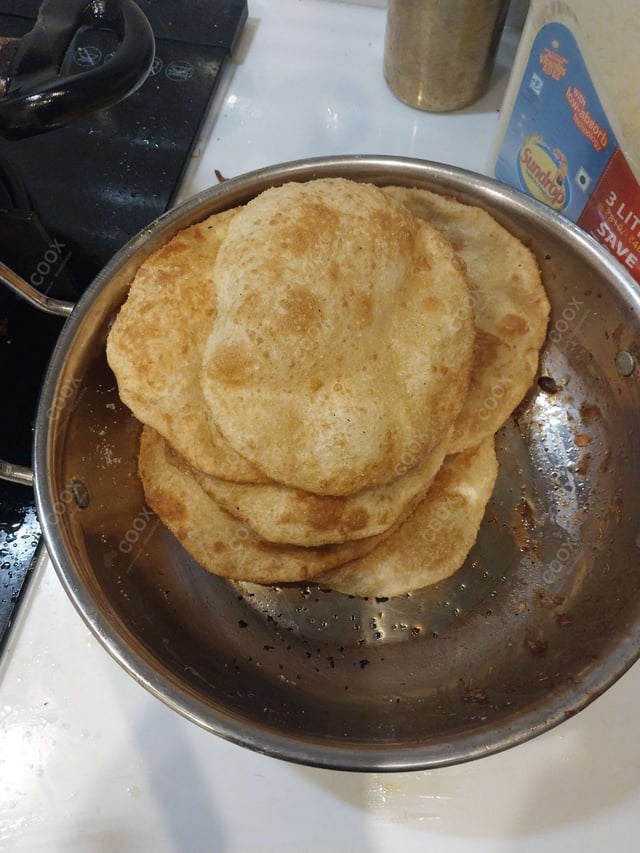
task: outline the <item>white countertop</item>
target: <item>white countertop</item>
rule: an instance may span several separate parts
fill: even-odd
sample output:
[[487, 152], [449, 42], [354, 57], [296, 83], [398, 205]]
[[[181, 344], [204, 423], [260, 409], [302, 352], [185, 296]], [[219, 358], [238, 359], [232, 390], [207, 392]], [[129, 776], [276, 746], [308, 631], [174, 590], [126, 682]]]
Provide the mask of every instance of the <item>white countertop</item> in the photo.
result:
[[[0, 666], [0, 850], [85, 853], [138, 850], [159, 853], [250, 853], [254, 851], [396, 851], [489, 852], [637, 850], [635, 834], [640, 828], [640, 669], [637, 665], [600, 699], [561, 726], [524, 745], [470, 764], [409, 774], [351, 774], [301, 767], [256, 754], [226, 742], [178, 716], [132, 680], [95, 641], [66, 597], [48, 560], [43, 560], [32, 580]], [[383, 9], [326, 0], [250, 0], [250, 17], [233, 67], [183, 189], [183, 198], [215, 182], [215, 169], [227, 177], [261, 166], [312, 155], [351, 153], [410, 155], [484, 171], [494, 133], [514, 38], [508, 35], [490, 93], [473, 107], [452, 116], [431, 116], [406, 108], [389, 93], [382, 78]]]

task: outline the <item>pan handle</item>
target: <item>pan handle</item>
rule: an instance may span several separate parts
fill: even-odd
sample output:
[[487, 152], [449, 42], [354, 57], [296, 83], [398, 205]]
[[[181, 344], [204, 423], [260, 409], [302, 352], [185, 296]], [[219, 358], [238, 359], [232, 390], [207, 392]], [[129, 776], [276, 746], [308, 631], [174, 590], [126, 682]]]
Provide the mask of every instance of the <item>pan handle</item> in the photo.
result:
[[70, 315], [75, 305], [74, 303], [56, 299], [43, 294], [8, 267], [0, 261], [0, 282], [4, 283], [13, 293], [24, 299], [32, 305], [46, 313], [66, 317]]
[[32, 470], [24, 466], [15, 465], [0, 458], [0, 478], [15, 483], [28, 486], [33, 486], [34, 479]]
[[[66, 317], [73, 311], [74, 303], [48, 297], [40, 292], [0, 261], [0, 282], [4, 283], [13, 293], [29, 302], [33, 306], [47, 313], [60, 316]], [[33, 486], [33, 472], [29, 468], [11, 463], [0, 458], [0, 479], [28, 486]]]

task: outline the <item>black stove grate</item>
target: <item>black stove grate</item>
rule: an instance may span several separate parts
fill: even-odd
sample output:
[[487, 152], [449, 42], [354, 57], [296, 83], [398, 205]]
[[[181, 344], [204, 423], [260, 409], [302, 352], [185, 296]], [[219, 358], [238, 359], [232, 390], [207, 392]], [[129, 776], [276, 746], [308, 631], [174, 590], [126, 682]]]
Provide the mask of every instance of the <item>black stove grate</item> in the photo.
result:
[[[225, 65], [246, 20], [247, 0], [136, 0], [150, 20], [156, 39], [156, 60], [151, 74], [139, 90], [121, 103], [53, 132], [18, 141], [0, 140], [0, 158], [6, 174], [17, 174], [26, 188], [10, 203], [0, 197], [0, 251], [4, 261], [37, 287], [52, 296], [75, 299], [84, 291], [98, 271], [128, 240], [172, 206]], [[16, 463], [29, 465], [33, 418], [46, 365], [62, 321], [45, 316], [0, 289], [0, 374], [3, 384], [3, 404], [0, 419], [0, 457]], [[0, 644], [38, 543], [39, 534], [32, 491], [0, 480]], [[40, 4], [39, 0], [0, 0], [0, 36], [19, 38], [31, 29]], [[79, 71], [107, 59], [112, 46], [108, 32], [83, 32], [74, 46], [74, 60]]]

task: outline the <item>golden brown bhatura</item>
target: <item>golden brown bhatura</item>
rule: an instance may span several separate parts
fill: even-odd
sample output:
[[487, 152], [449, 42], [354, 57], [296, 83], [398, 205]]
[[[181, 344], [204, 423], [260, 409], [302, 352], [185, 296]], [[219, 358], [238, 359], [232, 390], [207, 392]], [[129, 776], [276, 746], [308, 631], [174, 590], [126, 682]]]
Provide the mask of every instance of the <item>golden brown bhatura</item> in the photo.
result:
[[204, 492], [184, 461], [156, 431], [144, 426], [141, 436], [138, 470], [148, 505], [171, 531], [189, 554], [204, 568], [217, 575], [232, 579], [268, 584], [305, 581], [327, 569], [364, 554], [390, 534], [392, 529], [379, 536], [316, 548], [308, 548], [270, 543], [260, 537], [247, 525], [225, 511]]
[[[402, 203], [413, 213], [439, 229], [465, 264], [476, 328], [476, 340], [469, 392], [464, 406], [455, 423], [449, 451], [458, 452], [474, 446], [500, 429], [523, 398], [533, 381], [538, 368], [539, 352], [545, 340], [550, 310], [537, 261], [529, 249], [489, 214], [480, 208], [427, 190], [401, 187], [385, 187], [384, 192]], [[449, 319], [450, 327], [457, 333], [459, 317], [457, 309]]]
[[331, 544], [377, 535], [389, 529], [403, 513], [408, 504], [425, 493], [433, 481], [444, 460], [447, 443], [446, 439], [416, 464], [415, 448], [409, 447], [397, 467], [397, 478], [388, 483], [345, 496], [318, 495], [274, 483], [264, 484], [233, 483], [208, 476], [194, 470], [194, 475], [203, 490], [228, 512], [247, 523], [251, 528], [268, 541], [308, 546]]
[[495, 434], [520, 402], [534, 379], [550, 308], [533, 254], [484, 210], [426, 191], [331, 178], [270, 188], [243, 207], [216, 214], [178, 233], [140, 266], [108, 338], [107, 353], [123, 401], [143, 424], [138, 469], [148, 504], [193, 558], [206, 570], [229, 579], [267, 584], [315, 581], [325, 588], [355, 596], [397, 596], [443, 580], [458, 570], [472, 548], [496, 480]]
[[414, 512], [383, 542], [367, 554], [316, 578], [319, 585], [350, 595], [364, 597], [383, 597], [400, 595], [431, 585], [451, 576], [461, 567], [474, 544], [497, 478], [498, 466], [493, 439], [489, 438], [475, 449], [447, 457], [430, 490]]
[[[464, 266], [441, 233], [374, 186], [341, 179], [326, 179], [271, 188], [245, 205], [232, 220], [215, 262], [217, 315], [206, 345], [202, 363], [201, 384], [209, 414], [231, 446], [272, 480], [316, 494], [344, 495], [392, 481], [407, 446], [417, 446], [419, 459], [440, 443], [463, 405], [467, 393], [474, 343], [473, 321]], [[460, 315], [458, 334], [453, 339], [445, 322], [455, 309]]]
[[199, 381], [203, 348], [215, 317], [214, 260], [236, 210], [214, 215], [180, 232], [141, 265], [131, 285], [128, 297], [115, 320], [107, 340], [107, 360], [116, 376], [120, 398], [140, 421], [153, 427], [195, 467], [211, 475], [243, 482], [260, 482], [266, 480], [260, 472], [232, 449], [217, 430], [210, 427]]

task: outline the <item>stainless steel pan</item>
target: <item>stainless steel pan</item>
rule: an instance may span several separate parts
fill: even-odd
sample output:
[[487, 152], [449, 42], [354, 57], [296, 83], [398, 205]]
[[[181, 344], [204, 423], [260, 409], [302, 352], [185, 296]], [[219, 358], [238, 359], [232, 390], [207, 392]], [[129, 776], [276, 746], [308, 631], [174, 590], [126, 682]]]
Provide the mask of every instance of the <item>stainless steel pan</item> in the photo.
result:
[[[384, 157], [343, 157], [284, 164], [224, 182], [165, 215], [122, 250], [103, 271], [66, 321], [46, 379], [36, 425], [34, 467], [38, 508], [47, 546], [59, 577], [84, 620], [106, 648], [136, 680], [178, 712], [222, 737], [259, 751], [303, 763], [352, 770], [418, 769], [475, 759], [522, 742], [572, 716], [611, 685], [637, 659], [640, 649], [639, 420], [640, 297], [636, 285], [597, 244], [564, 219], [512, 190], [480, 176], [426, 162]], [[226, 582], [199, 569], [148, 509], [135, 471], [139, 426], [121, 403], [104, 355], [107, 332], [140, 262], [180, 229], [212, 213], [244, 202], [270, 185], [334, 174], [384, 184], [422, 186], [484, 207], [536, 252], [553, 309], [538, 381], [499, 436], [500, 476], [477, 543], [461, 571], [451, 579], [417, 594], [386, 600], [359, 600], [319, 591], [312, 585], [272, 588]]]

